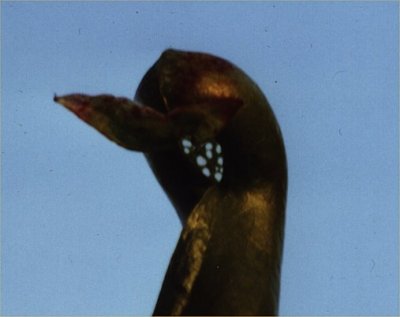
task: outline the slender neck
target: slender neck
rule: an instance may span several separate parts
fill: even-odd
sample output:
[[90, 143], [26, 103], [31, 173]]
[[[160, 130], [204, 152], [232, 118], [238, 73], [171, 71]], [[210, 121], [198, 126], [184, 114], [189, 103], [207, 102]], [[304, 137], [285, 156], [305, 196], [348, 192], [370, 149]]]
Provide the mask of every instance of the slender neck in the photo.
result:
[[[272, 110], [264, 105], [259, 107], [255, 106], [244, 109], [219, 137], [223, 149], [224, 165], [224, 177], [221, 185], [240, 208], [235, 210], [244, 218], [240, 229], [249, 229], [240, 231], [246, 235], [246, 248], [236, 250], [237, 254], [244, 259], [249, 252], [248, 245], [253, 245], [255, 253], [263, 260], [257, 263], [251, 257], [247, 260], [255, 266], [251, 270], [259, 268], [259, 277], [263, 283], [258, 283], [256, 277], [249, 272], [246, 273], [252, 281], [258, 290], [249, 293], [247, 300], [259, 300], [264, 303], [258, 312], [264, 315], [278, 315], [279, 301], [281, 264], [283, 247], [287, 184], [287, 173], [286, 158], [282, 136]], [[247, 228], [249, 216], [253, 220], [251, 228]]]

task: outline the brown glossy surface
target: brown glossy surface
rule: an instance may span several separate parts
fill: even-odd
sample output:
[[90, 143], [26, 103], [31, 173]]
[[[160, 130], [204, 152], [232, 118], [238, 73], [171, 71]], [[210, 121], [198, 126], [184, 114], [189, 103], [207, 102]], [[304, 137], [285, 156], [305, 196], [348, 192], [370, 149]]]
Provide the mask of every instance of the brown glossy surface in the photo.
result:
[[[267, 100], [254, 82], [238, 68], [226, 60], [207, 54], [167, 50], [145, 75], [139, 86], [134, 100], [108, 95], [90, 96], [82, 94], [74, 94], [53, 98], [115, 143], [128, 149], [144, 152], [155, 175], [176, 209], [183, 225], [183, 231], [167, 271], [155, 309], [155, 315], [273, 315], [277, 313], [279, 301], [280, 270], [283, 241], [287, 179], [286, 160], [283, 142], [278, 124]], [[220, 178], [214, 177], [217, 170]], [[189, 146], [182, 146], [185, 141]]]

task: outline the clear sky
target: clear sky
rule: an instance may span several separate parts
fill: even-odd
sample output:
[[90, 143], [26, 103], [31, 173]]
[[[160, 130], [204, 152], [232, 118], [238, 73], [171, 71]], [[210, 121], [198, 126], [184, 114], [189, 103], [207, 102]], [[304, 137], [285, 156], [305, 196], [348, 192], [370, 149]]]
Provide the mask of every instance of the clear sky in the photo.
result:
[[106, 93], [131, 97], [145, 72], [166, 48], [209, 52], [228, 59], [243, 69], [259, 84], [271, 103], [281, 125], [288, 155], [289, 186], [280, 311], [281, 315], [399, 315], [399, 269], [398, 158], [399, 83], [398, 2], [146, 2], [2, 2], [1, 98], [2, 114], [1, 286], [2, 314], [33, 315], [96, 315], [151, 314], [168, 263], [181, 228], [174, 210], [158, 184], [142, 155], [120, 148], [52, 101], [53, 95], [80, 92], [91, 94]]

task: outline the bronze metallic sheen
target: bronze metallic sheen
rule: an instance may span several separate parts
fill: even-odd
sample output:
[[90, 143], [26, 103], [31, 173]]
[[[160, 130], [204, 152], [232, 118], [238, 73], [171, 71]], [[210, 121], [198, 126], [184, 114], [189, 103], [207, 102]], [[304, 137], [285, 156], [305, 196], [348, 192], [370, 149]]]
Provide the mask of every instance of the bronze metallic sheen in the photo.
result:
[[[145, 75], [138, 88], [134, 100], [107, 95], [93, 96], [78, 94], [56, 97], [55, 101], [62, 104], [111, 140], [128, 149], [144, 152], [155, 175], [174, 206], [183, 225], [183, 230], [169, 265], [154, 312], [155, 315], [274, 315], [278, 313], [287, 183], [286, 157], [281, 132], [270, 105], [259, 88], [245, 73], [228, 61], [209, 54], [166, 50]], [[223, 175], [220, 181], [206, 175], [199, 164], [182, 148], [182, 140], [189, 140], [196, 154], [209, 147], [221, 146], [223, 161]], [[208, 166], [217, 162], [215, 157]]]

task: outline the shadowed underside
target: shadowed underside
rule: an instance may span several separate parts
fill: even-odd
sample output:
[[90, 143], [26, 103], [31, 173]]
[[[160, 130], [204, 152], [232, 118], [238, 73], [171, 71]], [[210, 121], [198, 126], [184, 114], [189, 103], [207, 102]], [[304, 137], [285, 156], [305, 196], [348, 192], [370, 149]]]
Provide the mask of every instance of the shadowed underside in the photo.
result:
[[206, 54], [166, 50], [146, 74], [139, 86], [134, 100], [107, 95], [93, 96], [78, 94], [55, 97], [55, 101], [62, 104], [111, 140], [128, 149], [144, 152], [158, 180], [175, 207], [184, 227], [172, 258], [154, 311], [154, 315], [277, 315], [287, 179], [285, 151], [279, 128], [270, 106], [260, 90], [241, 70], [225, 60]]

